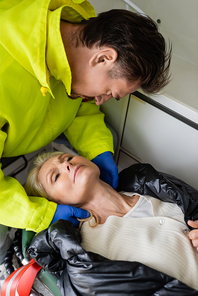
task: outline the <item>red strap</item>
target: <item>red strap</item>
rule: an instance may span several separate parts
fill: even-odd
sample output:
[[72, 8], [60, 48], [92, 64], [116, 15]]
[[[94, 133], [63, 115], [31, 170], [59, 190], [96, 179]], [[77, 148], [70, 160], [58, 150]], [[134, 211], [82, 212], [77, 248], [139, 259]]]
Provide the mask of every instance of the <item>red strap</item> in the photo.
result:
[[34, 263], [34, 261], [32, 260], [26, 265], [21, 267], [16, 270], [11, 274], [7, 277], [3, 284], [1, 291], [1, 296], [6, 296], [6, 293], [7, 289], [9, 294], [10, 292], [11, 286], [12, 286], [16, 285], [19, 279], [23, 272], [25, 272], [25, 271], [29, 266], [30, 265]]
[[[32, 259], [27, 265], [23, 266], [16, 270], [4, 281], [1, 291], [1, 296], [17, 296], [15, 295], [24, 296], [28, 296], [32, 287], [35, 278], [38, 272], [41, 268], [36, 262]], [[27, 272], [27, 277], [26, 275]], [[17, 289], [17, 294], [16, 292]]]
[[16, 290], [17, 290], [19, 296], [29, 296], [31, 289], [37, 274], [42, 267], [40, 266], [35, 262], [26, 270], [26, 271], [22, 276], [19, 282]]

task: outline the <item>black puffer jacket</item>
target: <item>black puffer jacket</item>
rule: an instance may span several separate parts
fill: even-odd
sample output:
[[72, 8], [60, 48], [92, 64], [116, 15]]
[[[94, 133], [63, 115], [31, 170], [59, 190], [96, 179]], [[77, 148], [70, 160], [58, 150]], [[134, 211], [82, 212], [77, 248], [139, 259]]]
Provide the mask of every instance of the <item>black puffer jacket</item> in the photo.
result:
[[[74, 228], [70, 222], [59, 220], [46, 230], [38, 234], [33, 240], [29, 249], [29, 254], [33, 258], [43, 267], [59, 278], [58, 284], [62, 295], [67, 296], [87, 295], [86, 296], [97, 295], [114, 296], [112, 295], [152, 296], [181, 296], [198, 295], [198, 291], [192, 289], [177, 280], [137, 262], [112, 261], [93, 253], [84, 251], [80, 244], [81, 239], [79, 230]], [[136, 192], [142, 194], [147, 194], [167, 202], [176, 202], [181, 208], [184, 213], [185, 220], [192, 219], [198, 219], [198, 191], [197, 191], [182, 181], [172, 176], [157, 172], [150, 164], [136, 164], [121, 172], [118, 191]]]

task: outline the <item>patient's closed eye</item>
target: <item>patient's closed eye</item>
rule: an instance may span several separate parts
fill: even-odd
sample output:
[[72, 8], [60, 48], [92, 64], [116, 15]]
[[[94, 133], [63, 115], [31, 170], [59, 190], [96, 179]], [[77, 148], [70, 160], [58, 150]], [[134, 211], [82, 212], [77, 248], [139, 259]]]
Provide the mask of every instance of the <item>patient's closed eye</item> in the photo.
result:
[[58, 157], [58, 158], [60, 162], [61, 163], [63, 163], [66, 159], [66, 161], [70, 161], [73, 157], [74, 156], [68, 156], [68, 154], [63, 154]]
[[54, 182], [56, 182], [60, 175], [59, 173], [55, 175], [55, 179]]

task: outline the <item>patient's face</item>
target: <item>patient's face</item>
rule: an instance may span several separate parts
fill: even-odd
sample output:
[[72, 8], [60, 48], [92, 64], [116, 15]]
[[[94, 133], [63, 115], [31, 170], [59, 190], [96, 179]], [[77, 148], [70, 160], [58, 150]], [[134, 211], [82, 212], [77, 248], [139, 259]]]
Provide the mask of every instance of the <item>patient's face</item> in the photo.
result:
[[89, 196], [91, 191], [93, 187], [93, 183], [99, 181], [99, 177], [100, 173], [99, 168], [93, 163], [85, 158], [81, 156], [75, 156], [68, 154], [61, 154], [60, 156], [56, 156], [51, 158], [44, 163], [39, 172], [38, 176], [38, 180], [42, 185], [47, 193], [56, 203], [69, 205], [80, 206], [84, 204]]

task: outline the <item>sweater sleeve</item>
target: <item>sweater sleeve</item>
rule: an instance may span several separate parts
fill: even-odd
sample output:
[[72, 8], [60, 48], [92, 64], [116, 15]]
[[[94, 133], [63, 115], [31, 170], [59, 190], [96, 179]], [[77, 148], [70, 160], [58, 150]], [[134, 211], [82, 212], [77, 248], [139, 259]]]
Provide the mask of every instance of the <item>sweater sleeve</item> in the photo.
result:
[[100, 111], [99, 106], [97, 106], [93, 100], [88, 102], [84, 102], [82, 103], [74, 120], [67, 130], [65, 132], [66, 137], [68, 138], [71, 144], [78, 152], [78, 153], [91, 160], [101, 153], [108, 151], [114, 153], [113, 146], [113, 139], [112, 135], [110, 131], [106, 126], [104, 120], [104, 114]]

